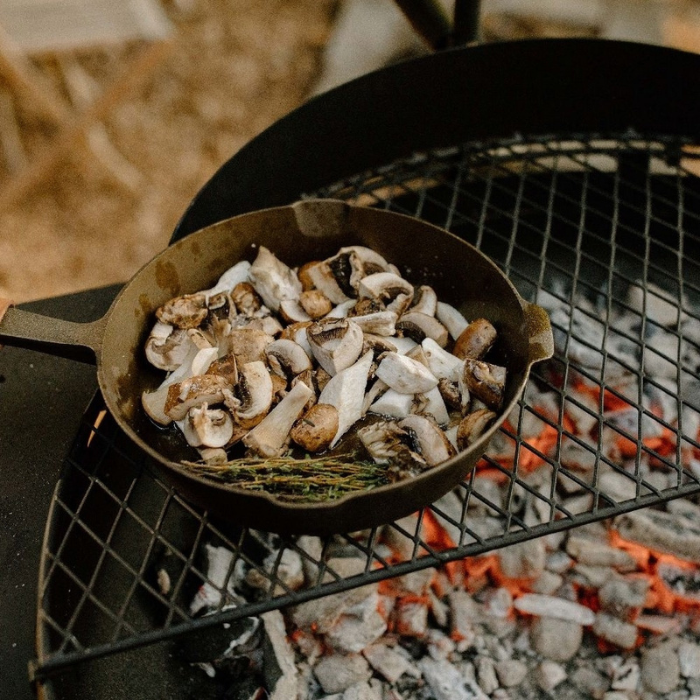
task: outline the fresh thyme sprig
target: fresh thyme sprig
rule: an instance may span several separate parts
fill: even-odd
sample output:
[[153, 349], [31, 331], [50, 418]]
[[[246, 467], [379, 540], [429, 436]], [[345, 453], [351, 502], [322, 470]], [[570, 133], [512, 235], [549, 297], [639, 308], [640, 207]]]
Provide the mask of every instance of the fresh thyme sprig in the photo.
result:
[[243, 458], [220, 464], [207, 464], [203, 462], [182, 462], [196, 474], [223, 481], [237, 488], [267, 492], [287, 501], [318, 501], [335, 499], [347, 494], [365, 490], [389, 483], [385, 468], [373, 462], [358, 461], [350, 456], [339, 455], [335, 456], [296, 458], [289, 456], [270, 458]]

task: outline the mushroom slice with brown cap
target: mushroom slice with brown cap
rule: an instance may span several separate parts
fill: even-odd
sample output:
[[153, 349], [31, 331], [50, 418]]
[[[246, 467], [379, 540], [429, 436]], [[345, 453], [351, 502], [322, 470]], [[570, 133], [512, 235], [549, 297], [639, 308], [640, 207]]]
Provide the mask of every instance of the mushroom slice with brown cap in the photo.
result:
[[321, 366], [332, 376], [355, 363], [362, 350], [363, 338], [362, 330], [353, 321], [346, 319], [323, 319], [312, 324], [307, 330], [307, 336], [313, 355]]
[[435, 318], [426, 314], [419, 312], [410, 311], [402, 315], [396, 325], [396, 329], [402, 331], [404, 335], [409, 336], [419, 344], [427, 337], [431, 338], [442, 348], [446, 347], [449, 335], [447, 329]]
[[465, 362], [463, 373], [463, 382], [471, 394], [482, 401], [489, 408], [496, 410], [500, 409], [504, 396], [506, 377], [506, 368], [481, 361], [467, 358]]
[[303, 410], [313, 391], [302, 382], [298, 382], [287, 394], [277, 406], [254, 428], [243, 439], [243, 443], [254, 453], [263, 457], [271, 457], [279, 455], [287, 441], [291, 428]]
[[364, 276], [379, 272], [389, 271], [390, 266], [383, 256], [369, 247], [357, 245], [340, 248], [339, 255], [351, 253], [361, 268], [361, 275]]
[[362, 354], [365, 354], [368, 350], [372, 350], [375, 359], [384, 352], [396, 352], [397, 350], [396, 346], [393, 341], [394, 337], [390, 340], [385, 336], [365, 332], [363, 335], [363, 345]]
[[376, 371], [376, 376], [383, 381], [391, 388], [400, 393], [410, 394], [423, 393], [437, 386], [439, 380], [423, 364], [398, 353], [389, 352], [383, 358]]
[[146, 342], [145, 351], [148, 361], [156, 368], [167, 371], [174, 371], [184, 362], [193, 345], [186, 331], [181, 329], [176, 329], [170, 324], [156, 322]]
[[460, 312], [453, 306], [445, 302], [437, 302], [436, 317], [447, 329], [451, 338], [455, 341], [469, 324], [461, 312]]
[[400, 276], [390, 272], [379, 272], [365, 277], [360, 280], [358, 291], [361, 298], [365, 297], [382, 302], [387, 310], [394, 311], [400, 315], [410, 304], [413, 297], [414, 289], [410, 283]]
[[353, 365], [344, 369], [330, 379], [319, 396], [318, 403], [324, 403], [332, 405], [338, 410], [339, 418], [339, 427], [330, 447], [334, 447], [347, 430], [358, 420], [362, 417], [362, 411], [365, 389], [373, 359], [372, 351], [366, 353]]
[[325, 316], [333, 309], [332, 303], [328, 297], [319, 290], [314, 290], [302, 291], [299, 299], [299, 303], [308, 316], [312, 319], [316, 320]]
[[246, 316], [251, 317], [259, 311], [263, 305], [263, 301], [254, 288], [249, 282], [241, 282], [231, 291], [230, 296], [239, 314]]
[[239, 380], [236, 386], [237, 403], [229, 407], [237, 424], [245, 428], [251, 428], [260, 423], [270, 410], [273, 398], [273, 383], [269, 372], [263, 361], [253, 361], [242, 365], [239, 370]]
[[454, 355], [462, 359], [471, 358], [479, 360], [483, 358], [492, 347], [497, 337], [497, 332], [494, 326], [486, 319], [481, 318], [473, 321], [460, 335], [455, 342], [453, 350]]
[[398, 423], [399, 427], [407, 431], [413, 440], [416, 452], [418, 452], [429, 466], [434, 466], [443, 462], [455, 455], [456, 451], [442, 430], [431, 420], [425, 417], [417, 415], [411, 415]]
[[299, 300], [284, 300], [280, 303], [279, 312], [283, 320], [287, 323], [294, 323], [309, 322], [313, 320], [311, 316], [304, 309]]
[[232, 419], [228, 412], [222, 409], [210, 409], [207, 403], [191, 408], [184, 419], [178, 423], [188, 443], [194, 447], [220, 448], [227, 444], [233, 435], [234, 427]]
[[262, 298], [266, 306], [275, 311], [279, 309], [280, 302], [284, 300], [297, 300], [302, 290], [301, 284], [293, 270], [286, 265], [265, 247], [261, 246], [257, 256], [250, 269], [249, 278], [256, 291]]
[[348, 301], [355, 296], [349, 284], [349, 276], [347, 286], [341, 277], [339, 280], [336, 276], [337, 265], [335, 271], [331, 266], [330, 261], [322, 261], [315, 264], [305, 267], [305, 277], [315, 288], [319, 290], [334, 304], [340, 304]]
[[339, 426], [339, 416], [336, 408], [328, 404], [321, 404], [317, 403], [304, 413], [295, 423], [291, 430], [290, 436], [293, 441], [305, 450], [312, 453], [320, 452], [326, 450], [335, 436]]
[[407, 431], [403, 430], [393, 421], [378, 421], [357, 430], [358, 437], [370, 456], [377, 464], [389, 464], [388, 475], [393, 482], [406, 478], [415, 476], [425, 469], [426, 463], [420, 455], [410, 449], [407, 444], [409, 437]]
[[[166, 426], [172, 423], [172, 419], [165, 413], [165, 406], [170, 386], [182, 381], [192, 375], [192, 367], [195, 361], [202, 354], [206, 354], [210, 364], [215, 358], [216, 350], [213, 357], [211, 351], [200, 351], [193, 345], [182, 364], [166, 378], [155, 391], [144, 391], [141, 398], [143, 407], [149, 417], [155, 422], [161, 425]], [[206, 365], [206, 360], [197, 364], [202, 366]]]
[[222, 402], [224, 398], [223, 389], [230, 389], [231, 384], [224, 378], [217, 375], [197, 375], [184, 380], [169, 387], [164, 410], [169, 417], [176, 421], [183, 420], [191, 408], [205, 404], [214, 404]]
[[312, 368], [312, 363], [310, 358], [301, 346], [292, 340], [286, 339], [278, 339], [266, 346], [265, 352], [269, 365], [273, 372], [282, 377], [286, 378], [293, 377], [303, 372]]
[[456, 439], [458, 448], [463, 451], [473, 444], [486, 430], [496, 417], [496, 413], [487, 409], [480, 409], [470, 413], [462, 419], [458, 427]]
[[238, 369], [236, 360], [234, 354], [228, 354], [218, 359], [214, 360], [206, 371], [206, 374], [214, 374], [225, 378], [231, 386], [235, 386], [238, 381]]
[[174, 298], [168, 301], [156, 310], [156, 317], [163, 323], [170, 324], [182, 329], [197, 328], [204, 320], [208, 316], [207, 298], [204, 293], [199, 292], [194, 294], [189, 294]]
[[439, 379], [438, 388], [445, 403], [451, 408], [462, 411], [462, 404], [461, 393], [457, 382], [444, 378]]
[[410, 309], [411, 312], [419, 312], [434, 317], [437, 310], [437, 295], [433, 288], [427, 285], [421, 285], [415, 289], [412, 305]]

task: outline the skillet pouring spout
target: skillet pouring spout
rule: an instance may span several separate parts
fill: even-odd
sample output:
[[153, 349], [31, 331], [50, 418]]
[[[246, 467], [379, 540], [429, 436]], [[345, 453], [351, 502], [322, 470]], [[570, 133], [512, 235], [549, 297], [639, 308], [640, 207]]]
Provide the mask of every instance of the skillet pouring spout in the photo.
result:
[[[144, 266], [121, 291], [104, 318], [89, 324], [79, 324], [42, 317], [9, 307], [0, 323], [0, 341], [98, 364], [98, 383], [109, 411], [126, 434], [151, 457], [165, 479], [187, 499], [222, 518], [241, 525], [274, 532], [324, 534], [354, 531], [395, 520], [431, 503], [459, 484], [478, 462], [495, 432], [520, 398], [533, 364], [552, 356], [552, 331], [545, 310], [522, 299], [501, 270], [476, 248], [450, 233], [419, 219], [387, 211], [352, 205], [336, 200], [306, 200], [295, 204], [252, 212], [216, 223], [177, 241]], [[357, 245], [368, 247], [393, 263], [411, 284], [432, 286], [438, 298], [455, 307], [466, 319], [489, 319], [499, 331], [489, 356], [494, 364], [506, 367], [508, 376], [499, 417], [469, 448], [416, 476], [338, 498], [311, 502], [289, 502], [263, 491], [250, 491], [194, 474], [182, 462], [199, 460], [199, 454], [175, 432], [153, 424], [140, 403], [144, 391], [152, 392], [163, 382], [163, 373], [148, 364], [143, 346], [154, 324], [156, 310], [172, 298], [211, 288], [226, 270], [242, 260], [253, 261], [263, 245], [291, 268], [335, 255], [340, 248]]]

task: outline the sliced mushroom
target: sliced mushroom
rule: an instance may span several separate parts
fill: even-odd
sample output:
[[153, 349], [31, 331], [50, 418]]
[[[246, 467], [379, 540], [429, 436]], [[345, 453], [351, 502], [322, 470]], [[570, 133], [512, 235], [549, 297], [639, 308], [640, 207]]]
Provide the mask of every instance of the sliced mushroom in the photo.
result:
[[450, 420], [448, 411], [438, 386], [429, 391], [415, 396], [414, 403], [418, 401], [418, 409], [412, 412], [422, 415], [431, 415], [439, 426], [447, 426]]
[[162, 306], [156, 310], [156, 317], [163, 323], [170, 324], [182, 329], [197, 328], [204, 320], [208, 316], [207, 299], [206, 294], [201, 293], [189, 294], [174, 298], [168, 301]]
[[363, 345], [362, 354], [365, 354], [368, 350], [372, 350], [375, 359], [384, 352], [396, 352], [397, 348], [393, 341], [394, 339], [389, 340], [387, 337], [365, 332], [363, 339]]
[[308, 410], [316, 403], [319, 392], [320, 391], [317, 384], [315, 374], [313, 370], [309, 369], [300, 373], [291, 380], [291, 387], [294, 387], [297, 383], [302, 382], [308, 386], [313, 391], [313, 395], [309, 399], [304, 410]]
[[293, 441], [305, 450], [312, 453], [320, 452], [326, 450], [335, 436], [339, 426], [339, 416], [336, 408], [328, 404], [317, 404], [308, 409], [295, 423], [290, 434]]
[[375, 401], [369, 407], [369, 412], [390, 417], [399, 419], [407, 417], [411, 412], [415, 398], [412, 394], [400, 393], [392, 389], [388, 389]]
[[205, 333], [200, 328], [194, 328], [186, 331], [189, 338], [196, 347], [201, 350], [213, 347], [215, 343], [209, 334]]
[[334, 447], [347, 430], [358, 420], [362, 417], [362, 411], [365, 388], [373, 358], [371, 352], [367, 352], [353, 365], [344, 369], [333, 376], [323, 389], [317, 402], [333, 405], [338, 410], [339, 418], [339, 427], [330, 447]]
[[445, 403], [451, 408], [462, 411], [462, 400], [461, 395], [457, 381], [452, 381], [445, 378], [439, 379], [438, 388]]
[[421, 285], [415, 289], [412, 305], [410, 309], [411, 312], [419, 312], [434, 317], [437, 310], [437, 295], [433, 288], [427, 285]]
[[222, 409], [210, 409], [207, 403], [191, 408], [183, 421], [179, 424], [188, 443], [194, 447], [220, 448], [227, 444], [232, 437], [234, 428], [232, 419], [228, 412]]
[[147, 414], [152, 420], [161, 425], [166, 426], [172, 423], [172, 419], [165, 413], [165, 405], [168, 395], [169, 387], [191, 376], [193, 363], [199, 354], [207, 351], [200, 351], [193, 345], [183, 363], [165, 379], [157, 389], [153, 391], [144, 391], [141, 398], [143, 407]]
[[292, 340], [286, 339], [278, 339], [266, 346], [265, 351], [268, 363], [273, 372], [282, 377], [287, 378], [293, 377], [305, 371], [312, 369], [312, 363], [310, 358], [301, 346]]
[[442, 348], [446, 347], [449, 335], [447, 329], [435, 318], [424, 313], [411, 311], [402, 315], [396, 325], [397, 330], [410, 337], [418, 343], [421, 343], [427, 337], [431, 338]]
[[379, 272], [365, 277], [360, 280], [358, 291], [361, 298], [365, 297], [382, 302], [387, 310], [394, 311], [400, 315], [410, 304], [413, 298], [414, 288], [410, 283], [398, 275], [390, 272]]
[[479, 360], [483, 358], [492, 347], [497, 337], [497, 332], [495, 328], [488, 320], [482, 318], [472, 321], [456, 340], [453, 351], [456, 356], [462, 359], [471, 358]]
[[287, 441], [292, 426], [302, 412], [313, 391], [301, 381], [295, 385], [275, 408], [243, 438], [243, 443], [255, 454], [265, 457], [279, 456]]
[[416, 452], [418, 452], [429, 466], [434, 466], [441, 463], [454, 456], [455, 450], [443, 431], [431, 420], [425, 417], [417, 415], [411, 415], [398, 423], [399, 427], [407, 431], [413, 440]]
[[330, 380], [332, 376], [321, 367], [316, 368], [314, 371], [314, 378], [316, 386], [319, 392], [322, 392]]
[[362, 330], [353, 322], [347, 319], [324, 319], [309, 326], [307, 330], [307, 336], [313, 355], [321, 366], [332, 376], [355, 363], [362, 350], [363, 337]]
[[221, 358], [214, 360], [206, 371], [206, 374], [213, 374], [221, 376], [226, 379], [228, 383], [232, 386], [236, 385], [238, 381], [238, 370], [235, 355], [231, 354], [227, 354]]
[[203, 291], [208, 301], [212, 297], [223, 292], [231, 292], [238, 283], [249, 281], [249, 273], [251, 266], [250, 262], [246, 261], [240, 261], [224, 272], [213, 288]]
[[193, 345], [186, 331], [181, 329], [174, 329], [173, 325], [157, 322], [154, 326], [146, 342], [145, 351], [148, 361], [156, 368], [167, 371], [172, 371], [178, 368], [185, 360]]
[[280, 302], [284, 300], [297, 300], [302, 290], [301, 284], [293, 270], [288, 267], [266, 248], [261, 246], [257, 256], [250, 269], [249, 275], [250, 281], [256, 291], [262, 298], [266, 306], [275, 311], [279, 309]]
[[437, 302], [436, 317], [447, 329], [451, 338], [455, 341], [469, 324], [462, 314], [453, 306], [444, 302]]
[[424, 365], [403, 355], [391, 352], [384, 356], [376, 371], [376, 376], [383, 381], [391, 388], [401, 393], [409, 394], [424, 393], [437, 386], [438, 380]]
[[322, 261], [305, 268], [305, 278], [310, 281], [314, 288], [319, 290], [334, 304], [340, 304], [346, 302], [352, 298], [345, 291], [345, 285], [340, 282], [328, 261]]
[[239, 367], [250, 362], [266, 360], [265, 348], [274, 341], [274, 337], [259, 329], [243, 328], [238, 328], [232, 330], [224, 345], [223, 351], [227, 353], [233, 353], [236, 357]]
[[190, 409], [205, 403], [209, 405], [219, 403], [224, 400], [223, 389], [230, 389], [230, 384], [225, 378], [217, 375], [207, 375], [203, 374], [186, 379], [169, 387], [164, 410], [165, 414], [175, 421], [180, 421], [184, 419]]
[[380, 254], [368, 247], [358, 245], [354, 246], [344, 247], [340, 249], [339, 254], [345, 254], [352, 253], [354, 259], [361, 268], [361, 275], [364, 276], [379, 272], [390, 271], [390, 265]]
[[431, 338], [425, 338], [422, 342], [422, 347], [427, 359], [428, 366], [433, 374], [439, 379], [446, 379], [452, 381], [457, 381], [462, 372], [464, 362], [442, 348]]
[[254, 361], [243, 364], [239, 370], [239, 380], [236, 386], [237, 401], [229, 407], [237, 424], [245, 428], [251, 428], [259, 424], [268, 413], [272, 404], [273, 394], [273, 382], [266, 366], [262, 361]]
[[465, 450], [475, 442], [486, 430], [496, 417], [497, 414], [487, 409], [481, 409], [472, 412], [465, 416], [459, 424], [456, 437], [458, 449]]
[[315, 288], [314, 283], [309, 274], [309, 270], [320, 263], [322, 261], [310, 261], [300, 267], [297, 272], [297, 276], [301, 283], [303, 291], [308, 291]]
[[314, 320], [320, 319], [328, 314], [333, 308], [332, 303], [328, 297], [319, 290], [308, 290], [301, 293], [299, 300], [300, 305], [309, 317]]
[[231, 291], [230, 296], [239, 314], [250, 317], [260, 310], [263, 304], [263, 300], [254, 289], [253, 285], [248, 282], [241, 282]]
[[299, 323], [312, 321], [312, 318], [304, 309], [299, 300], [285, 300], [280, 303], [279, 312], [283, 319], [287, 323]]
[[405, 354], [406, 357], [418, 362], [427, 368], [430, 369], [427, 357], [421, 345], [417, 345]]
[[380, 311], [375, 313], [350, 317], [353, 323], [357, 324], [364, 333], [371, 333], [382, 336], [393, 336], [395, 333], [395, 325], [398, 317], [396, 313], [392, 311]]
[[393, 421], [378, 421], [357, 430], [358, 437], [370, 456], [377, 464], [389, 464], [388, 474], [393, 481], [399, 480], [417, 475], [425, 468], [426, 464], [422, 457], [412, 450], [406, 443], [409, 437], [407, 431], [403, 430]]
[[469, 392], [482, 401], [491, 409], [498, 410], [502, 404], [505, 390], [506, 368], [477, 360], [466, 358], [463, 373], [463, 381]]

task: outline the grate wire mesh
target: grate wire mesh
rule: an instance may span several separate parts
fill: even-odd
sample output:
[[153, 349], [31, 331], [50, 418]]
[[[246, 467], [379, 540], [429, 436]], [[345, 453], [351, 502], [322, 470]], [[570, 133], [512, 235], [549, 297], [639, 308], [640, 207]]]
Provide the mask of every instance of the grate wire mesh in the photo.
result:
[[[534, 368], [530, 386], [479, 466], [456, 490], [416, 515], [378, 529], [326, 538], [285, 538], [220, 522], [181, 499], [115, 425], [97, 395], [86, 414], [54, 494], [42, 558], [38, 609], [39, 657], [31, 669], [39, 681], [74, 664], [429, 567], [439, 565], [700, 492], [700, 254], [700, 161], [684, 140], [629, 136], [540, 138], [493, 144], [471, 144], [413, 156], [301, 196], [332, 197], [418, 216], [448, 229], [477, 246], [503, 268], [525, 298], [545, 305], [551, 317], [557, 351], [552, 360]], [[314, 582], [298, 590], [283, 574], [289, 551], [299, 558]], [[225, 572], [208, 572], [206, 556], [220, 546], [229, 552]], [[200, 616], [191, 605], [198, 591], [214, 597], [216, 614]], [[364, 561], [361, 570], [346, 572], [332, 563], [349, 551]], [[435, 523], [450, 539], [434, 540]]]

